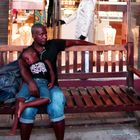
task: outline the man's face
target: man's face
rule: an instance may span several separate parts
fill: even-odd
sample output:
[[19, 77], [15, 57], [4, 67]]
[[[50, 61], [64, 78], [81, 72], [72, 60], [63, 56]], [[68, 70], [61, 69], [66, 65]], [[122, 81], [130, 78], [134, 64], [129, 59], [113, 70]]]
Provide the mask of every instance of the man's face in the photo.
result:
[[47, 40], [47, 32], [45, 27], [39, 27], [41, 28], [36, 28], [36, 30], [34, 34], [33, 33], [33, 38], [34, 40], [37, 44], [42, 46], [43, 44], [44, 46]]

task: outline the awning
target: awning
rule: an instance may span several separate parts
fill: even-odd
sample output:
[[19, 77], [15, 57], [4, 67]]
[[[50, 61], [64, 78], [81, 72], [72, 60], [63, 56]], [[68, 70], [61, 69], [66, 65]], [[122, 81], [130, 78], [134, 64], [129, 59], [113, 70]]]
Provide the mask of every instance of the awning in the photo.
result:
[[20, 9], [35, 10], [43, 10], [45, 6], [44, 0], [13, 0], [12, 4], [12, 8], [15, 9]]

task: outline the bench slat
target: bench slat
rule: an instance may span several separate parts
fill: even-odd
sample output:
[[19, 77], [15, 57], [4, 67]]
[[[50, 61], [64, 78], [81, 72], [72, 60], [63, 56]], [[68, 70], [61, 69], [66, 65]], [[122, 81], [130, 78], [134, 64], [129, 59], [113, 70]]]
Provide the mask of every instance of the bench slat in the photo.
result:
[[100, 93], [100, 95], [103, 100], [106, 106], [107, 105], [113, 105], [113, 103], [110, 99], [109, 97], [105, 92], [102, 87], [96, 87], [96, 89], [98, 93], [99, 95]]
[[113, 91], [109, 86], [103, 86], [104, 89], [108, 94], [111, 98], [113, 102], [117, 105], [122, 105], [123, 103]]
[[119, 51], [119, 71], [123, 71], [123, 51]]
[[99, 95], [99, 93], [98, 95], [95, 89], [96, 88], [88, 87], [87, 87], [87, 89], [93, 100], [96, 104], [96, 106], [100, 106], [104, 105]]
[[74, 66], [73, 67], [73, 71], [76, 72], [78, 71], [78, 65], [77, 58], [78, 60], [77, 56], [77, 52], [73, 52], [74, 54], [73, 58], [73, 62]]
[[108, 72], [108, 51], [105, 51], [104, 54], [104, 60], [105, 58], [104, 63], [104, 72]]
[[122, 92], [118, 86], [111, 86], [113, 90], [117, 93], [121, 100], [127, 105], [128, 104], [132, 104], [131, 100], [127, 97], [129, 96], [127, 96]]
[[82, 96], [85, 103], [87, 107], [93, 107], [94, 105], [92, 101], [90, 96], [85, 88], [81, 87], [78, 88], [80, 93]]
[[[70, 69], [69, 65], [70, 66], [69, 62], [70, 64], [69, 56], [70, 58], [69, 53], [70, 52], [66, 52], [65, 57], [66, 57], [65, 61], [66, 67], [65, 66], [66, 70], [65, 69], [66, 73], [67, 73], [71, 72], [69, 71]], [[61, 59], [62, 59], [62, 58], [61, 57]]]
[[111, 61], [112, 63], [111, 68], [112, 66], [111, 71], [114, 72], [116, 71], [116, 52], [114, 51], [112, 51], [111, 56]]
[[69, 89], [71, 93], [71, 95], [72, 95], [75, 102], [75, 106], [84, 108], [84, 104], [80, 95], [76, 88], [72, 87], [69, 87]]
[[82, 63], [81, 67], [81, 71], [85, 72], [85, 52], [83, 50], [81, 53], [81, 65]]
[[90, 51], [89, 54], [89, 72], [93, 72], [93, 62], [94, 64], [93, 56], [93, 52]]
[[103, 52], [99, 51], [95, 52], [97, 53], [96, 56], [97, 54], [96, 59], [96, 64], [97, 62], [96, 66], [96, 70], [97, 72], [101, 72], [101, 58], [100, 57]]
[[66, 98], [66, 106], [69, 107], [74, 107], [74, 104], [73, 99], [69, 92], [68, 92], [67, 88], [62, 88], [62, 90]]
[[134, 102], [132, 103], [139, 104], [140, 100], [140, 99], [136, 98], [135, 94], [133, 97], [134, 91], [133, 93], [127, 90], [130, 90], [128, 89], [124, 86], [120, 86], [120, 89]]

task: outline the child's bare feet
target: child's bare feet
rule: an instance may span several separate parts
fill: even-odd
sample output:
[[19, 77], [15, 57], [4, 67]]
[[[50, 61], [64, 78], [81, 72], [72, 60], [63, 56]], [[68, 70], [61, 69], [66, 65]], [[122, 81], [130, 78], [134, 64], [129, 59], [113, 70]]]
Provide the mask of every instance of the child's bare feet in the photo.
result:
[[14, 120], [11, 130], [6, 134], [11, 135], [15, 135], [16, 133], [16, 131], [18, 127], [18, 120], [17, 113], [14, 117]]
[[26, 103], [20, 102], [19, 101], [19, 106], [17, 114], [19, 119], [20, 117], [20, 116], [25, 107], [24, 103], [25, 104]]
[[7, 133], [7, 135], [14, 136], [16, 134], [16, 130], [12, 129]]

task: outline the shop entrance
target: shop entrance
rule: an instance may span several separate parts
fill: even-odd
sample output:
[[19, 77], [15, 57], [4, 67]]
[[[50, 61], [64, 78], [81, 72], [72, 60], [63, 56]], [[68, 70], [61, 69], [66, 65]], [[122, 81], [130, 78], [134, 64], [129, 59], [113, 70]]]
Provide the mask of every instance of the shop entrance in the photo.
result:
[[[59, 1], [58, 3], [55, 1], [49, 0], [45, 1], [47, 0], [13, 0], [10, 5], [11, 5], [9, 9], [9, 26], [8, 24], [9, 30], [9, 40], [8, 44], [11, 45], [29, 45], [31, 44], [33, 40], [32, 41], [31, 31], [31, 27], [33, 24], [38, 22], [44, 24], [46, 27], [48, 31], [48, 39], [57, 38], [59, 37], [58, 33], [58, 26], [55, 25], [55, 20], [58, 19], [59, 12], [58, 11], [59, 5]], [[51, 17], [53, 22], [52, 26], [47, 27], [48, 12], [48, 8], [52, 8], [52, 17]], [[50, 7], [51, 6], [53, 7]]]

